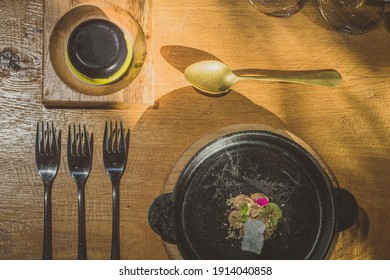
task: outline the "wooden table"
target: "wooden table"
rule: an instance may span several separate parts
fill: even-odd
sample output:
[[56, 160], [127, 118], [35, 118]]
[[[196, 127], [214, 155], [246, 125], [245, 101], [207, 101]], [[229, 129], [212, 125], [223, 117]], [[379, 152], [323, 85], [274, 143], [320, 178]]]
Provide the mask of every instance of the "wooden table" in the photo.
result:
[[[0, 67], [0, 171], [0, 259], [40, 259], [42, 255], [43, 221], [43, 186], [37, 174], [34, 159], [35, 129], [37, 120], [52, 120], [63, 132], [61, 167], [53, 189], [53, 254], [55, 259], [77, 259], [77, 203], [76, 188], [68, 172], [66, 157], [66, 136], [68, 123], [84, 122], [95, 135], [95, 154], [92, 173], [86, 187], [88, 255], [90, 259], [108, 259], [110, 255], [111, 229], [111, 185], [103, 169], [101, 140], [105, 120], [122, 119], [126, 127], [131, 129], [131, 147], [128, 166], [121, 185], [121, 232], [122, 258], [127, 259], [168, 259], [160, 238], [149, 228], [147, 219], [148, 207], [161, 190], [172, 166], [186, 148], [202, 135], [225, 126], [243, 123], [259, 123], [289, 130], [312, 146], [322, 157], [333, 171], [341, 186], [352, 192], [357, 199], [360, 209], [356, 225], [341, 234], [329, 258], [336, 259], [390, 259], [390, 253], [390, 61], [390, 39], [388, 19], [384, 21], [375, 30], [360, 36], [349, 36], [331, 31], [321, 17], [312, 0], [298, 14], [286, 19], [268, 17], [259, 13], [244, 0], [202, 0], [196, 1], [174, 0], [154, 0], [153, 16], [154, 30], [155, 95], [158, 108], [136, 105], [124, 110], [78, 109], [47, 109], [41, 105], [42, 78], [43, 0], [2, 0], [0, 11], [0, 52], [8, 50], [15, 54], [15, 63], [2, 59]], [[273, 70], [337, 69], [343, 75], [343, 84], [337, 89], [275, 83], [262, 84], [249, 82], [239, 84], [227, 95], [216, 98], [202, 95], [189, 86], [182, 74], [183, 68], [193, 61], [215, 56], [236, 70], [261, 69], [263, 73]]]

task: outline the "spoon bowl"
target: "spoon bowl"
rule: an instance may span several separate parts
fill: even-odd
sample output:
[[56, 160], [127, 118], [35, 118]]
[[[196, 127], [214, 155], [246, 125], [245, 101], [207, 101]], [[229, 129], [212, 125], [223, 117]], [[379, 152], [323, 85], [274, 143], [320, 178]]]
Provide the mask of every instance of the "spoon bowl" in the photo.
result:
[[229, 67], [219, 61], [211, 60], [194, 63], [187, 67], [184, 72], [186, 79], [196, 88], [204, 92], [211, 94], [222, 94], [228, 92], [234, 85], [237, 81], [252, 80], [263, 81], [284, 82], [322, 86], [329, 86], [334, 87], [339, 85], [342, 79], [340, 74], [334, 70], [301, 71], [300, 73], [292, 75], [268, 76], [236, 76]]

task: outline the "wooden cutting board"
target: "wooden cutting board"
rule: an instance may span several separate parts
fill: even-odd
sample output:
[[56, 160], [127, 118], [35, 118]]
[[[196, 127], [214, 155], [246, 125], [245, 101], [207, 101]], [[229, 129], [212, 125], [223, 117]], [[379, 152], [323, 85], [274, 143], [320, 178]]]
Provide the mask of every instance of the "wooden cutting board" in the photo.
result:
[[[152, 0], [103, 0], [99, 2], [88, 0], [52, 0], [50, 1], [44, 1], [45, 5], [44, 10], [44, 57], [42, 102], [45, 106], [52, 107], [125, 107], [132, 104], [143, 104], [154, 105], [154, 77], [152, 54]], [[129, 25], [129, 29], [134, 29], [136, 25], [140, 32], [129, 30], [137, 35], [132, 36], [138, 38], [138, 34], [142, 34], [144, 43], [143, 49], [145, 49], [142, 68], [136, 76], [128, 79], [131, 83], [120, 80], [119, 82], [104, 86], [83, 85], [77, 78], [63, 72], [68, 70], [64, 62], [58, 62], [58, 59], [53, 59], [53, 52], [57, 52], [58, 48], [50, 48], [52, 34], [56, 33], [58, 27], [56, 24], [61, 21], [67, 16], [76, 22], [81, 22], [95, 16], [93, 13], [81, 12], [73, 14], [69, 17], [69, 13], [73, 13], [75, 6], [77, 9], [81, 6], [85, 7], [85, 5], [102, 10], [101, 15], [106, 16], [114, 22], [120, 20], [119, 25]], [[68, 30], [61, 30], [58, 32], [65, 42]], [[63, 49], [54, 55], [61, 58], [64, 53]], [[127, 16], [135, 22], [133, 24], [129, 23]], [[71, 82], [69, 84], [69, 79], [76, 79]], [[64, 75], [68, 77], [68, 80], [63, 78]], [[105, 93], [110, 91], [110, 95]], [[132, 38], [133, 41], [138, 39]]]

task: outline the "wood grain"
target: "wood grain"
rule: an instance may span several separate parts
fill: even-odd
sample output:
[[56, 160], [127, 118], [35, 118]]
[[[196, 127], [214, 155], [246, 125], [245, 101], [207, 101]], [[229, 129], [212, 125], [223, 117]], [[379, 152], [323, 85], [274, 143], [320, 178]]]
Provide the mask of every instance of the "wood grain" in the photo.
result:
[[[168, 259], [161, 239], [148, 226], [147, 211], [154, 198], [161, 192], [166, 178], [179, 157], [195, 141], [209, 132], [231, 125], [243, 123], [260, 123], [290, 131], [306, 142], [318, 152], [333, 172], [342, 187], [352, 192], [358, 200], [360, 211], [358, 222], [354, 227], [340, 235], [330, 256], [333, 259], [390, 259], [390, 245], [388, 233], [390, 229], [390, 94], [390, 41], [388, 21], [384, 22], [371, 32], [357, 36], [349, 36], [331, 31], [318, 13], [314, 0], [309, 1], [304, 9], [290, 18], [280, 19], [264, 16], [250, 6], [246, 1], [220, 0], [162, 0], [153, 2], [153, 58], [155, 70], [155, 96], [159, 104], [158, 110], [144, 105], [131, 105], [128, 110], [70, 109], [48, 109], [41, 104], [43, 73], [43, 15], [43, 0], [3, 0], [0, 12], [0, 25], [7, 27], [0, 30], [0, 53], [11, 50], [17, 67], [11, 67], [8, 59], [2, 59], [0, 66], [0, 169], [2, 176], [0, 183], [0, 259], [40, 259], [42, 252], [43, 224], [43, 186], [37, 174], [34, 161], [35, 126], [38, 120], [51, 120], [63, 131], [62, 158], [59, 174], [53, 187], [53, 253], [55, 259], [77, 259], [77, 203], [76, 188], [69, 174], [66, 159], [66, 130], [69, 123], [82, 122], [95, 134], [95, 154], [92, 172], [86, 187], [88, 256], [92, 259], [108, 259], [110, 255], [111, 227], [111, 185], [103, 169], [101, 144], [105, 119], [122, 119], [126, 127], [131, 129], [129, 164], [121, 185], [121, 230], [122, 258], [127, 259]], [[342, 73], [343, 84], [335, 89], [276, 83], [240, 83], [227, 95], [213, 98], [199, 93], [189, 86], [182, 74], [183, 67], [194, 61], [210, 57], [217, 57], [235, 70], [258, 69], [264, 72], [272, 70], [302, 70], [332, 68]]]
[[[152, 34], [151, 1], [134, 0], [130, 1], [107, 1], [97, 2], [92, 0], [74, 1], [67, 1], [53, 0], [45, 2], [44, 13], [44, 58], [42, 103], [48, 106], [110, 106], [123, 107], [130, 104], [154, 104], [152, 48]], [[133, 48], [133, 58], [129, 69], [119, 81], [108, 85], [98, 86], [89, 85], [76, 78], [68, 66], [65, 57], [67, 41], [74, 28], [84, 21], [97, 18], [108, 19], [122, 28], [132, 42]]]

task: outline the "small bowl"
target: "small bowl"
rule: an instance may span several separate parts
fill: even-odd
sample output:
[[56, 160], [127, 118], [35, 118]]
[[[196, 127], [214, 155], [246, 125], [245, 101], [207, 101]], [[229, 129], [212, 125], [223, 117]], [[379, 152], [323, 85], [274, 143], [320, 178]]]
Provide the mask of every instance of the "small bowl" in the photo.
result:
[[110, 21], [102, 19], [92, 19], [84, 22], [77, 26], [70, 35], [67, 46], [66, 58], [70, 68], [76, 77], [87, 83], [94, 85], [102, 85], [109, 84], [118, 80], [126, 73], [130, 65], [132, 57], [132, 45], [127, 35], [116, 25]]
[[[141, 27], [134, 17], [123, 9], [108, 3], [99, 2], [91, 4], [82, 4], [73, 8], [63, 15], [56, 24], [50, 36], [49, 49], [50, 61], [56, 73], [65, 84], [74, 90], [84, 94], [96, 96], [103, 96], [117, 92], [129, 86], [139, 74], [147, 57], [147, 48], [145, 35]], [[99, 39], [95, 29], [98, 22], [100, 25], [99, 29], [110, 36], [112, 41], [118, 40], [117, 43], [105, 45], [108, 49], [96, 44], [100, 48], [99, 52], [90, 48], [91, 53], [87, 53], [89, 49], [81, 45], [77, 47], [78, 43], [82, 43], [87, 39], [92, 39], [85, 35], [81, 35], [83, 31], [94, 35], [94, 39]], [[98, 53], [111, 54], [111, 59], [106, 58], [100, 62], [92, 55]], [[87, 40], [88, 44], [95, 45], [94, 40]]]

